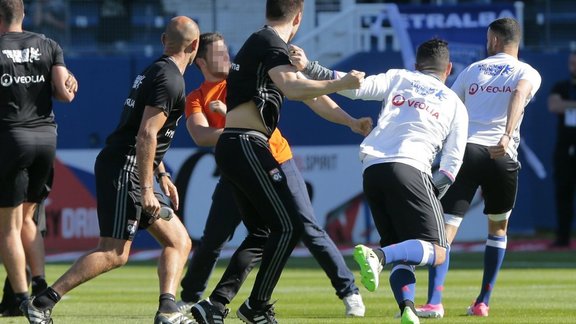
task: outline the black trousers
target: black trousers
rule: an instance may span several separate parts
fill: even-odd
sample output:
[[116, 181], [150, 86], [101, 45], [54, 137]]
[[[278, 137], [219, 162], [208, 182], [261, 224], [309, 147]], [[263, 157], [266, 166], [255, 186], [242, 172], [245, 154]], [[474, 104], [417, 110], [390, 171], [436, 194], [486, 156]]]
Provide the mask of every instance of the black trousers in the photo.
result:
[[[221, 177], [212, 196], [212, 202], [200, 244], [195, 249], [182, 282], [181, 299], [186, 302], [198, 302], [207, 287], [209, 278], [224, 246], [232, 237], [236, 228], [242, 220], [234, 198], [233, 188], [231, 184]], [[358, 288], [355, 284], [353, 274], [348, 268], [342, 255], [334, 243], [316, 219], [304, 180], [294, 160], [290, 159], [280, 165], [285, 175], [290, 189], [295, 199], [304, 229], [302, 240], [329, 278], [337, 296], [341, 299], [351, 294], [358, 293]], [[255, 254], [246, 258], [250, 260], [258, 260], [261, 256], [262, 251], [249, 250]], [[233, 267], [241, 274], [248, 275], [249, 270], [245, 271], [241, 265]], [[237, 291], [245, 279], [243, 276], [237, 283], [238, 288], [230, 291]], [[229, 303], [236, 295], [229, 294], [224, 297]], [[251, 267], [251, 262], [245, 265]], [[222, 278], [224, 282], [229, 280]]]
[[259, 132], [234, 129], [225, 129], [218, 142], [215, 149], [216, 162], [226, 180], [231, 182], [242, 219], [248, 231], [248, 235], [235, 252], [224, 274], [225, 281], [220, 281], [213, 294], [222, 296], [235, 295], [239, 287], [238, 281], [245, 277], [241, 271], [250, 271], [259, 260], [257, 250], [262, 250], [260, 267], [250, 297], [251, 305], [268, 303], [288, 258], [301, 236], [303, 228], [298, 212], [297, 205], [288, 185], [285, 174], [268, 149], [268, 138]]

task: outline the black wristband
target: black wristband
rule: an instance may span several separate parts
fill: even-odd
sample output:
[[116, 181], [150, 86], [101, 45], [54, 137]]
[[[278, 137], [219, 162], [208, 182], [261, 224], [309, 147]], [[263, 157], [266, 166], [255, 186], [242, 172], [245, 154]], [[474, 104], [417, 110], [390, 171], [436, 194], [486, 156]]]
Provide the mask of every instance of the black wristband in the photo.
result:
[[171, 179], [171, 177], [170, 173], [166, 172], [159, 172], [156, 174], [156, 178], [157, 182], [160, 182], [160, 178], [164, 176], [169, 177], [167, 178]]

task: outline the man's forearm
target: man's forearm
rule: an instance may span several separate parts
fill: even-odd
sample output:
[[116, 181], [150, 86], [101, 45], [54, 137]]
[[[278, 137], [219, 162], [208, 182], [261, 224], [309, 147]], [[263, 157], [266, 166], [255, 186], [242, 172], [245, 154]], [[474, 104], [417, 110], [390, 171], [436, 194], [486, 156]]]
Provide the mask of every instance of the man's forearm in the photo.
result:
[[505, 133], [507, 136], [511, 136], [515, 130], [517, 126], [520, 119], [524, 112], [524, 104], [526, 100], [526, 95], [520, 91], [516, 91], [513, 92], [511, 100], [509, 104], [507, 116], [507, 120], [505, 128]]
[[310, 100], [305, 102], [315, 113], [324, 119], [334, 123], [346, 126], [351, 127], [355, 119], [342, 109], [331, 99], [327, 96], [322, 96], [317, 98], [317, 100]]
[[298, 100], [302, 101], [312, 99], [324, 95], [333, 93], [347, 89], [345, 84], [342, 83], [341, 80], [318, 80], [297, 79], [286, 82], [287, 89], [284, 91], [284, 95], [291, 100]]
[[334, 71], [321, 65], [316, 61], [308, 61], [308, 63], [302, 72], [305, 75], [309, 78], [316, 80], [330, 80], [334, 79]]
[[223, 129], [216, 128], [207, 126], [189, 126], [188, 130], [191, 137], [196, 144], [197, 145], [203, 147], [214, 147], [223, 131]]
[[139, 134], [137, 139], [136, 148], [136, 155], [138, 170], [139, 180], [141, 189], [149, 188], [153, 188], [153, 175], [154, 153], [156, 149], [157, 144], [156, 137], [149, 134], [143, 135]]

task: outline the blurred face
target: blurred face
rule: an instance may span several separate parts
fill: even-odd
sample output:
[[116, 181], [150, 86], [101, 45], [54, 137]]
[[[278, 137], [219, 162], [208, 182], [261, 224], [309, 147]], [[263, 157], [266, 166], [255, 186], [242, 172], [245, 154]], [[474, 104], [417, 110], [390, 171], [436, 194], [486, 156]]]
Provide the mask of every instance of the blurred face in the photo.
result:
[[208, 46], [206, 54], [206, 67], [210, 74], [218, 78], [225, 79], [228, 75], [230, 67], [230, 59], [227, 47], [223, 40], [218, 40], [209, 45]]
[[569, 58], [569, 70], [573, 78], [576, 78], [576, 54], [571, 54]]

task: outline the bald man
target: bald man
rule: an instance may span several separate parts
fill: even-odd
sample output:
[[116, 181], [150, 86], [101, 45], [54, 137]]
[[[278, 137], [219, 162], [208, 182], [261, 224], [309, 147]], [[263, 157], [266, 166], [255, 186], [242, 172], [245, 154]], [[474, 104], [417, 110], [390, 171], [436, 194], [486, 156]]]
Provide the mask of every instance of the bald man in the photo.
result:
[[[178, 194], [161, 161], [173, 138], [177, 123], [185, 110], [185, 87], [183, 74], [187, 66], [191, 64], [197, 52], [199, 29], [194, 21], [186, 17], [176, 17], [171, 20], [162, 36], [165, 53], [135, 78], [124, 106], [119, 125], [107, 139], [106, 145], [96, 159], [95, 170], [100, 237], [97, 247], [80, 257], [64, 275], [32, 300], [22, 303], [21, 308], [30, 323], [52, 323], [51, 316], [52, 310], [62, 296], [81, 284], [103, 273], [123, 265], [127, 262], [132, 242], [138, 229], [147, 229], [163, 248], [158, 263], [158, 273], [160, 285], [159, 307], [154, 319], [154, 324], [193, 323], [178, 311], [175, 301], [175, 295], [184, 265], [191, 248], [191, 242], [184, 226], [176, 216], [167, 221], [158, 219], [161, 207], [178, 208]], [[154, 188], [155, 176], [162, 192], [156, 192]]]

